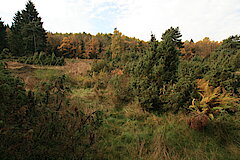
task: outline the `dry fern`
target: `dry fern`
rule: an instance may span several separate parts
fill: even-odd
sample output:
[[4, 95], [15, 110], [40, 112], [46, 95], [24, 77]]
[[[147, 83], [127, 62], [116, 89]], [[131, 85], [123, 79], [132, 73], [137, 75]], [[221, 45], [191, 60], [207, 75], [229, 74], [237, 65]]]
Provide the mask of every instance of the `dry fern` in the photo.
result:
[[[213, 119], [220, 113], [225, 112], [229, 109], [235, 108], [236, 104], [240, 99], [238, 98], [233, 97], [228, 93], [227, 93], [225, 89], [220, 87], [215, 88], [211, 86], [209, 86], [209, 81], [207, 81], [203, 79], [198, 79], [197, 82], [197, 86], [199, 90], [199, 94], [201, 95], [201, 100], [192, 99], [192, 104], [189, 108], [195, 113], [196, 113], [195, 118], [190, 119], [189, 122], [189, 126], [196, 129], [200, 127], [192, 127], [195, 126], [201, 126], [200, 128], [204, 127], [200, 125], [207, 125], [207, 123], [201, 123], [202, 120], [206, 121], [206, 116], [202, 116], [205, 115], [211, 119]], [[201, 115], [200, 117], [205, 117], [202, 119], [197, 115]]]

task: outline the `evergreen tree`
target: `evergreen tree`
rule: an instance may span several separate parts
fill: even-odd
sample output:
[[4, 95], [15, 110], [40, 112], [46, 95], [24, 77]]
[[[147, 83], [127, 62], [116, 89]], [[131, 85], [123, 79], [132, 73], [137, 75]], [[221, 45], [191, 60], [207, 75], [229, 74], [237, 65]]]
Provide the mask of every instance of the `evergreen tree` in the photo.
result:
[[29, 55], [35, 52], [39, 52], [44, 50], [46, 46], [46, 33], [42, 25], [44, 24], [41, 21], [41, 17], [38, 17], [38, 13], [36, 9], [35, 10], [35, 5], [30, 1], [27, 2], [26, 7], [22, 12], [23, 19], [24, 25], [22, 32], [23, 35], [25, 54]]
[[178, 48], [183, 48], [183, 43], [180, 38], [182, 37], [182, 36], [179, 30], [179, 27], [173, 28], [172, 26], [171, 28], [165, 31], [166, 32], [162, 34], [162, 40], [165, 42], [173, 43], [171, 44]]
[[149, 43], [150, 48], [142, 54], [136, 62], [134, 63], [133, 68], [130, 72], [132, 75], [132, 79], [131, 83], [133, 91], [137, 98], [139, 102], [145, 109], [152, 110], [163, 111], [162, 104], [160, 96], [164, 91], [167, 84], [171, 82], [175, 81], [176, 77], [178, 62], [178, 54], [179, 52], [177, 48], [179, 48], [181, 43], [180, 36], [181, 35], [178, 28], [174, 29], [171, 28], [164, 33], [161, 42], [157, 41], [154, 35], [151, 35], [151, 40]]
[[212, 53], [208, 60], [208, 62], [209, 70], [205, 76], [206, 79], [211, 81], [210, 82], [212, 86], [216, 87], [220, 86], [223, 87], [228, 91], [230, 91], [234, 93], [239, 94], [240, 82], [240, 75], [236, 74], [236, 71], [239, 71], [240, 67], [239, 63], [240, 61], [240, 50], [239, 52], [240, 46], [240, 37], [238, 36], [232, 36], [224, 40], [222, 44], [218, 49], [218, 50]]
[[13, 55], [18, 56], [22, 56], [24, 55], [23, 42], [23, 38], [21, 32], [23, 25], [23, 21], [22, 14], [19, 10], [15, 15], [13, 19], [13, 23], [11, 27], [11, 30], [9, 38], [9, 42], [10, 48], [13, 54]]
[[168, 29], [164, 34], [163, 32], [161, 44], [159, 46], [159, 50], [163, 51], [162, 52], [163, 59], [163, 63], [162, 65], [164, 66], [163, 71], [164, 69], [164, 74], [162, 74], [164, 82], [167, 83], [171, 81], [173, 82], [176, 81], [176, 75], [179, 62], [179, 58], [178, 56], [180, 53], [179, 49], [183, 47], [183, 43], [180, 38], [182, 36], [180, 32], [178, 27], [176, 28], [170, 27], [172, 28]]
[[26, 9], [21, 11], [23, 12], [17, 12], [13, 20], [11, 37], [11, 48], [13, 53], [19, 56], [26, 55], [31, 55], [35, 52], [39, 52], [44, 50], [46, 46], [46, 32], [43, 27], [43, 23], [41, 21], [41, 17], [38, 16], [38, 13], [36, 9], [34, 4], [30, 1], [28, 1], [26, 5]]
[[7, 47], [6, 34], [6, 25], [5, 27], [3, 20], [2, 22], [0, 17], [0, 54], [2, 50]]

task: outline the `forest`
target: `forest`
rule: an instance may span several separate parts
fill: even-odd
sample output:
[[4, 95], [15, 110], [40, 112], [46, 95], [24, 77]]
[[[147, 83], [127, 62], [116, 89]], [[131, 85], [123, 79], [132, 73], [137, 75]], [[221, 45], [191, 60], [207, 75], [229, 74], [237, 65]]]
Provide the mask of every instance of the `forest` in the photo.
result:
[[200, 160], [204, 159], [215, 160], [238, 160], [240, 155], [240, 35], [230, 35], [220, 42], [210, 40], [207, 36], [202, 40], [195, 42], [191, 39], [183, 42], [180, 27], [171, 27], [162, 34], [161, 40], [157, 40], [154, 34], [149, 35], [149, 41], [145, 41], [124, 35], [116, 28], [110, 33], [99, 33], [95, 35], [88, 33], [55, 33], [47, 32], [43, 27], [43, 22], [34, 3], [29, 0], [23, 10], [16, 12], [11, 26], [6, 25], [0, 18], [0, 159], [4, 160], [13, 159], [112, 159], [167, 160]]

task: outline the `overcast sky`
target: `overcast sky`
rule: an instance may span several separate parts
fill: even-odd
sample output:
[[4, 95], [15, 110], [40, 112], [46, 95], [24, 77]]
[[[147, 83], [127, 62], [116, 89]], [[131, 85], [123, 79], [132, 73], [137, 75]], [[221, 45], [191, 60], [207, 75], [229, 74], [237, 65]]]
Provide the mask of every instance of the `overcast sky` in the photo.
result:
[[[171, 26], [175, 27], [179, 26], [181, 32], [183, 36], [182, 40], [190, 40], [191, 38], [195, 41], [208, 37], [212, 40], [220, 41], [232, 35], [240, 34], [240, 0], [32, 0], [34, 3], [44, 23], [44, 27], [47, 31], [56, 32], [70, 32], [74, 33], [85, 32], [95, 34], [99, 32], [104, 33], [112, 33], [114, 28], [116, 27], [124, 34], [131, 37], [135, 37], [144, 40], [149, 40], [151, 32], [155, 34], [159, 40], [163, 32]], [[27, 0], [9, 0], [1, 2], [0, 12], [0, 16], [5, 23], [10, 24], [12, 23], [12, 19], [17, 11], [24, 9], [27, 2]]]

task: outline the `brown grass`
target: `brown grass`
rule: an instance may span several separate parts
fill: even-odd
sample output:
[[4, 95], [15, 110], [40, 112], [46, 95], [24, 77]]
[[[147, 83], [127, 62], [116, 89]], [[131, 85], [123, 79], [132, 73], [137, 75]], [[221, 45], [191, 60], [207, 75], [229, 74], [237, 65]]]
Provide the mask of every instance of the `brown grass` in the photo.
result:
[[91, 71], [91, 64], [93, 60], [78, 60], [74, 61], [66, 60], [66, 65], [62, 66], [43, 66], [35, 65], [25, 64], [17, 62], [11, 62], [13, 61], [7, 62], [7, 64], [8, 68], [12, 70], [28, 68], [39, 69], [49, 69], [62, 70], [67, 73], [73, 74], [77, 75], [75, 74], [85, 75], [90, 69]]
[[46, 69], [59, 70], [63, 72], [63, 74], [67, 74], [71, 76], [71, 77], [82, 76], [86, 75], [91, 68], [91, 62], [92, 64], [93, 60], [77, 60], [73, 61], [69, 60], [66, 60], [66, 65], [64, 66], [44, 66], [25, 64], [17, 62], [11, 62], [13, 61], [7, 62], [7, 68], [11, 71], [17, 76], [21, 78], [25, 83], [26, 87], [26, 89], [33, 89], [35, 86], [40, 80], [34, 76], [34, 70], [39, 69]]

